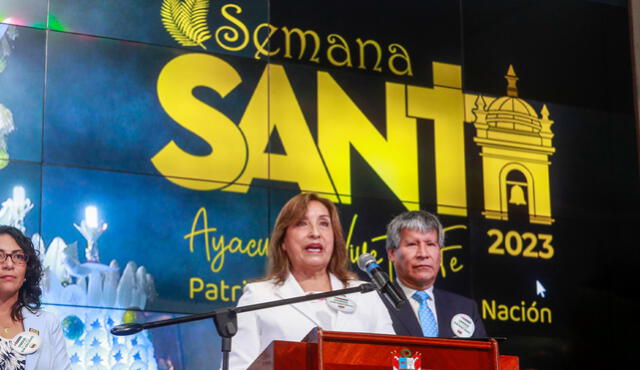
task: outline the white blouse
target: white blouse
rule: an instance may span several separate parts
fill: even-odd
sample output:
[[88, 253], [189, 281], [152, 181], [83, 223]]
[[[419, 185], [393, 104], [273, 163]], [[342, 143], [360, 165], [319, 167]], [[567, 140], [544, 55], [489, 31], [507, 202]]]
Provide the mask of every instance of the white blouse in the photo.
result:
[[12, 340], [0, 337], [0, 369], [7, 370], [24, 370], [26, 365], [26, 360], [25, 355], [18, 353], [13, 347], [11, 343]]

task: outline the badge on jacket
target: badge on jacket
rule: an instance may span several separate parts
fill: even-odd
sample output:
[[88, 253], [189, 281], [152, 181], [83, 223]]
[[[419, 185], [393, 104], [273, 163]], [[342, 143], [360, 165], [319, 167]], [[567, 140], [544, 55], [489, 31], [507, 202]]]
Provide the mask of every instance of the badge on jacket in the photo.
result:
[[462, 313], [458, 313], [452, 318], [451, 323], [451, 328], [453, 332], [456, 337], [465, 338], [470, 338], [473, 334], [475, 330], [475, 324], [469, 315]]
[[42, 340], [40, 336], [32, 331], [25, 331], [18, 334], [12, 339], [11, 344], [15, 351], [19, 353], [24, 355], [28, 355], [33, 353], [37, 351], [41, 344]]
[[337, 311], [348, 313], [353, 313], [356, 308], [356, 303], [352, 300], [348, 298], [344, 295], [338, 295], [340, 296], [335, 296], [327, 299], [326, 302], [329, 307]]

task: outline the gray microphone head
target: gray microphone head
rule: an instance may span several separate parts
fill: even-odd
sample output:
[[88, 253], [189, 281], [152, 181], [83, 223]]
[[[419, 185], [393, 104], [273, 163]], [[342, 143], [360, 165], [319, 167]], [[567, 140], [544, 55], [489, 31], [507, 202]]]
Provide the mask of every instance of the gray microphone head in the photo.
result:
[[365, 272], [367, 272], [367, 266], [371, 264], [372, 263], [376, 263], [376, 259], [372, 255], [368, 253], [363, 253], [359, 258], [357, 264], [360, 269]]

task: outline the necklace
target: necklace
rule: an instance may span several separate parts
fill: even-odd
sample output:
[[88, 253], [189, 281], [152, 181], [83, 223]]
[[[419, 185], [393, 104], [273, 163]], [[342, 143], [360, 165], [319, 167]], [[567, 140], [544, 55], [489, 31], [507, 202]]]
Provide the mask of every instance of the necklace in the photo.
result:
[[3, 330], [5, 334], [8, 334], [8, 332], [10, 328], [11, 327], [3, 327]]

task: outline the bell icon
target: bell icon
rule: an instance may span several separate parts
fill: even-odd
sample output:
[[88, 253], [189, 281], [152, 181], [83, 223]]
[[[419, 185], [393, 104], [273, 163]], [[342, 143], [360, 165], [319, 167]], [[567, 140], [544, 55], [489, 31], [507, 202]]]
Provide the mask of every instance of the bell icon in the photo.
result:
[[525, 199], [524, 192], [521, 186], [519, 185], [513, 185], [511, 188], [509, 203], [511, 204], [520, 205], [525, 205], [527, 204]]

